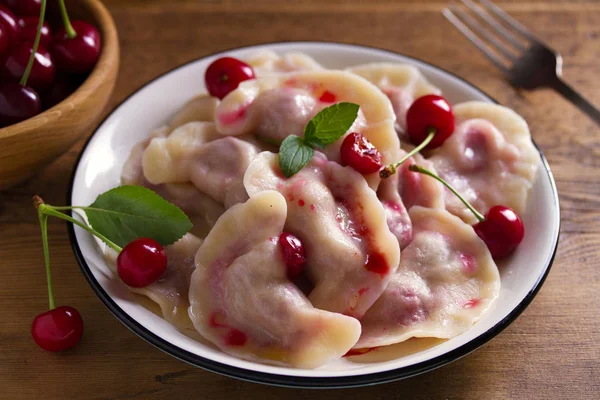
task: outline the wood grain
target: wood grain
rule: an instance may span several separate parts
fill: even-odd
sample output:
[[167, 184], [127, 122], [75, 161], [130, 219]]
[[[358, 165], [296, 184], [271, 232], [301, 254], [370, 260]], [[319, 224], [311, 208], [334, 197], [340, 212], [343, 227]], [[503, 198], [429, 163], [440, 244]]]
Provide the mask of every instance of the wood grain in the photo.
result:
[[71, 10], [74, 17], [93, 23], [100, 31], [103, 43], [102, 51], [95, 67], [88, 77], [75, 92], [62, 102], [30, 119], [7, 127], [0, 130], [0, 190], [8, 188], [27, 179], [67, 150], [80, 138], [87, 135], [100, 119], [114, 87], [119, 65], [119, 47], [116, 28], [110, 14], [99, 0], [84, 0], [79, 2]]
[[[550, 275], [534, 302], [510, 327], [478, 351], [436, 371], [395, 383], [360, 389], [315, 391], [273, 388], [230, 379], [186, 365], [150, 346], [125, 328], [101, 304], [83, 278], [72, 255], [63, 222], [50, 222], [50, 243], [57, 302], [78, 307], [87, 325], [84, 340], [74, 351], [58, 355], [41, 352], [30, 339], [29, 330], [32, 317], [46, 308], [45, 280], [38, 225], [29, 198], [37, 192], [50, 203], [62, 203], [65, 199], [69, 176], [82, 144], [82, 140], [29, 182], [0, 194], [0, 290], [2, 326], [0, 335], [0, 398], [5, 399], [282, 399], [597, 399], [600, 392], [600, 308], [595, 300], [600, 290], [600, 129], [559, 96], [549, 91], [523, 93], [513, 90], [490, 65], [440, 15], [446, 1], [389, 0], [275, 1], [214, 1], [105, 0], [119, 28], [122, 53], [120, 75], [110, 105], [117, 104], [146, 81], [179, 64], [227, 48], [279, 40], [327, 40], [370, 45], [400, 52], [429, 61], [461, 76], [520, 113], [528, 120], [535, 138], [550, 161], [558, 186], [563, 217], [559, 250]], [[539, 0], [514, 1], [497, 2], [564, 54], [566, 78], [596, 104], [600, 104], [600, 4], [596, 1]]]

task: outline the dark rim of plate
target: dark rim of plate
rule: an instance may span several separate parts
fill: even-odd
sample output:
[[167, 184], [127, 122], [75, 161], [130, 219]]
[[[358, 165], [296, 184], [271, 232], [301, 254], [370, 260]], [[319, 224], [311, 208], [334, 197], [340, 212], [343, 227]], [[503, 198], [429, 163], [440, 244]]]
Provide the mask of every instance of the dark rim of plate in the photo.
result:
[[[265, 373], [232, 366], [208, 359], [182, 349], [148, 330], [117, 305], [95, 278], [83, 255], [76, 238], [73, 224], [68, 224], [69, 239], [76, 259], [85, 277], [96, 294], [113, 315], [137, 335], [159, 349], [189, 364], [223, 375], [252, 382], [286, 387], [309, 388], [340, 388], [373, 385], [403, 379], [430, 371], [463, 357], [486, 343], [501, 332], [521, 314], [535, 297], [549, 273], [557, 251], [560, 228], [560, 213], [559, 200], [555, 182], [546, 159], [538, 145], [534, 142], [542, 161], [552, 188], [553, 200], [558, 213], [559, 225], [554, 235], [554, 248], [547, 260], [543, 272], [525, 297], [509, 314], [490, 329], [474, 339], [449, 352], [416, 364], [391, 370], [368, 374], [343, 377], [305, 377]], [[495, 99], [463, 79], [441, 68], [419, 59], [388, 50], [369, 46], [330, 42], [308, 41], [291, 41], [259, 44], [238, 48], [234, 48], [207, 55], [176, 67], [152, 79], [133, 92], [117, 105], [98, 126], [95, 132], [87, 140], [74, 166], [67, 194], [67, 204], [71, 204], [74, 181], [81, 158], [98, 129], [119, 107], [140, 90], [157, 80], [188, 65], [203, 59], [232, 51], [272, 45], [276, 47], [288, 44], [313, 44], [339, 46], [374, 50], [408, 58], [427, 65], [459, 80], [497, 104]]]

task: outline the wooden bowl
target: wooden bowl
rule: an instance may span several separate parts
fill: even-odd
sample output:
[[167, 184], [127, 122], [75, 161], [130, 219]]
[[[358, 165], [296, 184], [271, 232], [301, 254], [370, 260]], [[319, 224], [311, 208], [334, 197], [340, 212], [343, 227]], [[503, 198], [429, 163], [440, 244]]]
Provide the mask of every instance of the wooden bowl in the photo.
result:
[[82, 19], [91, 23], [99, 29], [102, 40], [101, 54], [95, 67], [88, 77], [78, 89], [62, 102], [34, 117], [16, 124], [0, 129], [0, 190], [6, 189], [27, 179], [62, 154], [83, 135], [90, 133], [101, 117], [115, 84], [119, 66], [119, 46], [117, 32], [114, 22], [108, 11], [99, 0], [80, 0], [68, 3], [69, 13], [72, 19]]

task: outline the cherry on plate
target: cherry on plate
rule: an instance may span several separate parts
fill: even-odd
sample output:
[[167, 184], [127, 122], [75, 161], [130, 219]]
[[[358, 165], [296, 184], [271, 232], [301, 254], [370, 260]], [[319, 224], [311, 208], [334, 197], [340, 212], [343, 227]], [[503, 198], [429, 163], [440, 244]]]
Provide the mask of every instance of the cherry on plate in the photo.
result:
[[100, 54], [101, 44], [101, 39], [100, 34], [96, 28], [87, 22], [76, 20], [71, 23], [73, 28], [78, 35], [74, 38], [69, 38], [64, 27], [60, 28], [54, 35], [50, 50], [58, 69], [65, 72], [72, 73], [84, 73], [92, 70], [98, 59]]
[[39, 16], [41, 7], [42, 0], [4, 0], [3, 2], [12, 10], [19, 16]]
[[454, 130], [454, 115], [451, 106], [445, 98], [437, 95], [425, 95], [415, 100], [408, 110], [406, 118], [407, 133], [412, 144], [417, 145], [421, 144], [429, 135], [432, 129], [436, 134], [426, 148], [431, 149], [441, 146], [451, 135]]
[[17, 42], [19, 37], [19, 27], [17, 23], [17, 19], [10, 9], [5, 6], [0, 4], [0, 24], [6, 29], [6, 33], [8, 37], [9, 45]]
[[[27, 84], [35, 89], [42, 89], [51, 85], [55, 77], [55, 67], [49, 52], [45, 47], [39, 46], [35, 56], [33, 66], [27, 82]], [[32, 43], [19, 43], [13, 47], [8, 55], [3, 68], [2, 74], [3, 78], [10, 82], [19, 82], [24, 74], [27, 65], [32, 52]]]
[[283, 232], [279, 237], [278, 241], [287, 270], [287, 275], [290, 280], [294, 280], [302, 271], [306, 262], [305, 250], [301, 241], [297, 236], [287, 232]]
[[[29, 16], [27, 17], [20, 17], [17, 21], [20, 31], [19, 39], [21, 42], [34, 43], [37, 32], [39, 20], [39, 16]], [[40, 40], [40, 44], [46, 48], [48, 48], [52, 38], [52, 34], [50, 26], [47, 22], [44, 22], [42, 26]]]
[[347, 165], [351, 167], [355, 170], [363, 174], [375, 173], [382, 168], [381, 155], [378, 150], [369, 140], [359, 133], [354, 132], [347, 135], [342, 144], [340, 152], [340, 157], [343, 165]]
[[36, 344], [43, 349], [48, 351], [55, 352], [63, 351], [73, 347], [79, 342], [83, 334], [83, 321], [80, 314], [75, 308], [67, 306], [60, 306], [36, 316], [32, 323], [31, 334]]
[[240, 60], [230, 57], [222, 57], [211, 63], [207, 69], [205, 75], [205, 85], [210, 95], [217, 98], [222, 99], [229, 93], [237, 88], [241, 82], [255, 78], [254, 72], [251, 66]]
[[523, 240], [524, 234], [524, 226], [521, 219], [514, 210], [504, 206], [498, 205], [491, 208], [486, 214], [484, 220], [474, 225], [473, 228], [477, 234], [486, 244], [494, 259], [501, 259], [511, 254]]
[[117, 272], [122, 281], [129, 286], [137, 288], [145, 287], [155, 282], [165, 271], [167, 267], [167, 259], [166, 254], [162, 246], [157, 242], [150, 238], [139, 238], [134, 240], [124, 247], [117, 258]]
[[41, 109], [40, 97], [36, 91], [30, 87], [21, 85], [18, 83], [5, 83], [0, 86], [0, 127], [5, 127], [22, 121], [30, 118], [40, 113]]

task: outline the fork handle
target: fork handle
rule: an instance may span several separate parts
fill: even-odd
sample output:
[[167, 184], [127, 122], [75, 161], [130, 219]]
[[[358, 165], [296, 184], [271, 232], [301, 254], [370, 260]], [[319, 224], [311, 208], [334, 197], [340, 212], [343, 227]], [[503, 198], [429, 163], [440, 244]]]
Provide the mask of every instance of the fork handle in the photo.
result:
[[560, 78], [557, 78], [552, 85], [552, 88], [555, 90], [585, 113], [591, 118], [600, 126], [600, 110], [597, 108], [587, 100], [572, 87], [570, 85]]

